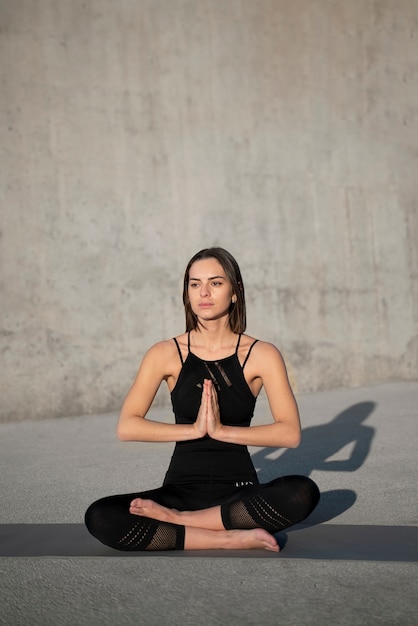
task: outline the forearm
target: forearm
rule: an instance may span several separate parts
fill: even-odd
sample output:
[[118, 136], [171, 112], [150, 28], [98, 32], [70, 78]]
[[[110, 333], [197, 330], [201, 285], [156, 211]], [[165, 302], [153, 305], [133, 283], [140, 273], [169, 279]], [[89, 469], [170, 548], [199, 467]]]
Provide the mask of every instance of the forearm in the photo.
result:
[[216, 440], [249, 446], [272, 447], [294, 448], [298, 446], [300, 442], [300, 429], [296, 426], [291, 425], [279, 422], [275, 422], [271, 424], [243, 427], [223, 425], [210, 436]]
[[197, 438], [200, 436], [192, 425], [183, 424], [165, 423], [147, 419], [140, 416], [133, 415], [125, 416], [120, 416], [117, 428], [117, 436], [120, 441], [162, 442], [171, 442], [184, 441]]

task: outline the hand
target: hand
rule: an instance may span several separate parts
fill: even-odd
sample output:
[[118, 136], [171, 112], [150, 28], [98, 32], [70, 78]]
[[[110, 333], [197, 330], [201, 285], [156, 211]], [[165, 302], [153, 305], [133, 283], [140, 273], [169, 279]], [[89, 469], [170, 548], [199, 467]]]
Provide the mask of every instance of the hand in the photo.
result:
[[215, 438], [217, 433], [218, 433], [222, 427], [217, 393], [214, 386], [212, 381], [207, 380], [209, 381], [205, 381], [206, 385], [206, 391], [208, 395], [207, 414], [207, 431], [210, 437]]
[[204, 380], [202, 392], [201, 403], [196, 420], [194, 424], [194, 428], [196, 432], [198, 438], [204, 437], [208, 433], [207, 428], [207, 423], [208, 405], [209, 399], [207, 386], [208, 380]]

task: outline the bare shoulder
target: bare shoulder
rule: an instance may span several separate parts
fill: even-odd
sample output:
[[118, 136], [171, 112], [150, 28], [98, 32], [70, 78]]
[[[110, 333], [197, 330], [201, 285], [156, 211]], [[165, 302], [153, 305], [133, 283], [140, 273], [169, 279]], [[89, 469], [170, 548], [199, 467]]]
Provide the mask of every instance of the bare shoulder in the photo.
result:
[[257, 352], [264, 357], [278, 359], [283, 359], [280, 350], [273, 344], [269, 342], [261, 340], [258, 341], [255, 347], [257, 347]]
[[257, 339], [251, 336], [247, 335], [243, 335], [242, 338], [241, 347], [245, 350], [247, 350], [253, 346], [252, 353], [254, 358], [261, 359], [268, 359], [283, 360], [280, 350], [273, 344], [269, 342], [263, 340]]
[[171, 339], [166, 339], [158, 342], [154, 344], [148, 349], [146, 354], [150, 354], [156, 356], [168, 356], [171, 352], [175, 352], [177, 351], [175, 343], [172, 337]]
[[242, 342], [242, 355], [244, 358], [250, 348], [251, 354], [246, 367], [252, 376], [259, 376], [263, 378], [270, 372], [276, 372], [285, 371], [284, 360], [280, 351], [275, 345], [269, 342], [261, 340], [257, 340], [251, 336], [245, 335]]
[[170, 339], [163, 340], [152, 345], [146, 352], [142, 363], [155, 368], [162, 372], [163, 376], [171, 375], [174, 362], [176, 365], [179, 360], [178, 350], [174, 341], [172, 338]]

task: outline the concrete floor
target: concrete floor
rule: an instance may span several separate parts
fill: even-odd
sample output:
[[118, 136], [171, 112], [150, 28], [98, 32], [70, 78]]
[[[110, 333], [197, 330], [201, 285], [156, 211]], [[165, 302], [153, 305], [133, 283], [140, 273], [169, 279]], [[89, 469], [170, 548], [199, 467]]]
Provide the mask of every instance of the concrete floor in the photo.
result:
[[[319, 507], [304, 524], [277, 536], [283, 549], [279, 554], [259, 552], [120, 553], [102, 546], [87, 533], [81, 521], [88, 504], [100, 496], [156, 487], [162, 482], [173, 444], [119, 443], [114, 436], [115, 414], [6, 424], [0, 425], [0, 481], [2, 500], [0, 515], [0, 623], [8, 626], [143, 625], [327, 624], [356, 625], [418, 625], [418, 536], [417, 515], [418, 383], [395, 383], [382, 386], [301, 395], [298, 399], [304, 430], [302, 445], [296, 450], [251, 449], [262, 482], [283, 473], [301, 473], [313, 477], [323, 493]], [[255, 422], [261, 422], [268, 409], [264, 398], [260, 398]], [[170, 409], [154, 409], [149, 417], [170, 420]]]

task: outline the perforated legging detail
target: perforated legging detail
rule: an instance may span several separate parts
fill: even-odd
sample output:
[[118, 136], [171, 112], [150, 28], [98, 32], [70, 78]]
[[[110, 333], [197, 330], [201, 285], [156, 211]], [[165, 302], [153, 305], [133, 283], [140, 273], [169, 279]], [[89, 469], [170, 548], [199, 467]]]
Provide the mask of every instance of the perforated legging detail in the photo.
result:
[[177, 526], [173, 524], [164, 523], [160, 522], [153, 537], [151, 542], [147, 546], [147, 550], [165, 550], [184, 549], [184, 540], [185, 530], [183, 526]]
[[184, 540], [185, 530], [183, 526], [163, 522], [140, 516], [129, 514], [129, 502], [133, 497], [113, 496], [93, 503], [86, 512], [85, 522], [89, 532], [107, 546], [120, 550], [127, 551], [168, 550], [182, 550], [184, 546]]
[[183, 549], [183, 544], [182, 539], [184, 535], [183, 528], [175, 525], [140, 517], [139, 520], [124, 537], [117, 541], [117, 548], [125, 550], [157, 550], [166, 550]]
[[298, 476], [287, 476], [275, 480], [265, 485], [261, 485], [242, 493], [239, 499], [221, 506], [222, 521], [226, 529], [245, 529], [262, 528], [272, 533], [279, 531], [305, 519], [312, 512], [319, 500], [319, 490], [313, 481], [306, 477]]
[[117, 540], [117, 545], [122, 549], [129, 550], [129, 549], [133, 550], [139, 546], [144, 546], [145, 550], [149, 542], [149, 537], [153, 538], [152, 537], [152, 530], [147, 520], [141, 519], [136, 523], [132, 527], [121, 539]]
[[261, 496], [257, 494], [245, 503], [241, 500], [230, 505], [228, 512], [222, 511], [223, 522], [226, 528], [231, 529], [244, 529], [263, 528], [271, 532], [273, 532], [291, 525], [291, 521], [284, 517]]

